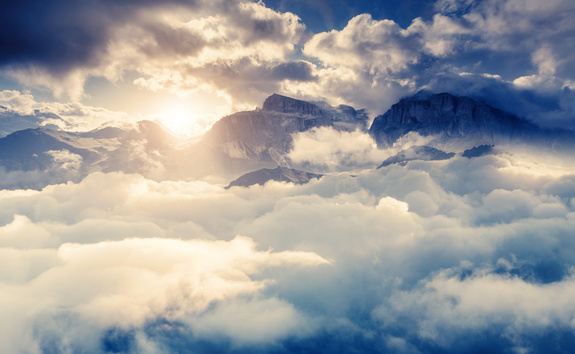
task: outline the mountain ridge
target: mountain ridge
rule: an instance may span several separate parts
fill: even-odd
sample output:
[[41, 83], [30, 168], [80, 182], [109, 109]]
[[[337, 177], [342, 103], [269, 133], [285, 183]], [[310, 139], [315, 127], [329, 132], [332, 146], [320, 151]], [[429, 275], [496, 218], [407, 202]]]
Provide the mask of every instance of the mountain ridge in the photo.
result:
[[375, 118], [369, 130], [370, 135], [374, 138], [380, 147], [390, 146], [400, 138], [410, 132], [416, 132], [424, 136], [430, 136], [437, 135], [440, 142], [447, 142], [466, 139], [470, 145], [513, 143], [521, 142], [538, 143], [548, 143], [554, 138], [561, 140], [568, 139], [575, 134], [560, 130], [554, 132], [540, 127], [522, 118], [466, 96], [456, 96], [447, 92], [436, 94], [424, 91], [401, 100], [395, 104], [385, 113]]
[[[179, 142], [156, 122], [142, 121], [133, 126], [120, 127], [104, 126], [88, 132], [72, 132], [46, 128], [22, 129], [0, 138], [0, 172], [35, 171], [56, 177], [41, 183], [40, 174], [34, 188], [40, 188], [47, 184], [79, 179], [94, 171], [136, 173], [155, 180], [218, 176], [229, 181], [237, 176], [262, 169], [291, 168], [289, 154], [293, 146], [293, 135], [318, 127], [329, 127], [342, 131], [366, 130], [377, 143], [379, 148], [386, 148], [412, 131], [426, 137], [428, 148], [407, 151], [384, 163], [403, 163], [411, 158], [426, 159], [445, 157], [431, 148], [449, 151], [462, 151], [471, 147], [513, 143], [530, 144], [552, 148], [570, 148], [575, 146], [575, 131], [543, 129], [523, 119], [468, 97], [443, 93], [419, 92], [401, 100], [382, 115], [376, 117], [368, 131], [367, 126], [368, 117], [366, 111], [343, 105], [334, 107], [322, 102], [308, 102], [274, 94], [265, 99], [262, 109], [234, 113], [221, 119], [204, 135], [187, 144]], [[29, 187], [15, 180], [14, 184], [1, 183], [0, 187]], [[474, 150], [468, 153], [473, 156], [480, 153]]]
[[[343, 105], [332, 107], [327, 105], [321, 108], [317, 104], [295, 99], [277, 94], [273, 94], [264, 101], [263, 108], [258, 110], [238, 112], [224, 117], [215, 123], [209, 131], [203, 137], [204, 142], [216, 149], [221, 151], [233, 158], [250, 159], [273, 161], [276, 152], [282, 155], [288, 153], [293, 146], [293, 134], [321, 127], [333, 127], [334, 129], [352, 131], [356, 129], [366, 130], [369, 118], [364, 110], [356, 110], [352, 107]], [[269, 151], [271, 147], [274, 151]]]

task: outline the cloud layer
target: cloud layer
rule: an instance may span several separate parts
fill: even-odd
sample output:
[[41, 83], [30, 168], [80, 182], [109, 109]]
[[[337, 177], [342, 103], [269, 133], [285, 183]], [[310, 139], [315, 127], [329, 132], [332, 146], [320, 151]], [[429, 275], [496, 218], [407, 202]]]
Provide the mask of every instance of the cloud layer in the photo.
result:
[[[379, 150], [366, 134], [319, 128], [295, 136], [290, 158], [293, 164], [327, 174], [302, 186], [269, 181], [265, 186], [223, 189], [223, 185], [201, 181], [152, 181], [137, 174], [93, 173], [82, 180], [48, 186], [41, 190], [0, 190], [0, 344], [5, 351], [34, 353], [299, 352], [461, 353], [466, 352], [569, 352], [574, 344], [575, 307], [569, 301], [574, 294], [575, 164], [572, 157], [515, 147], [496, 147], [495, 153], [470, 159], [459, 155], [444, 161], [415, 161], [374, 170], [384, 159], [411, 145], [426, 143], [421, 137], [410, 136], [389, 150]], [[574, 127], [574, 115], [573, 4], [570, 0], [537, 1], [499, 0], [438, 0], [434, 16], [415, 18], [406, 26], [366, 14], [353, 15], [342, 28], [312, 34], [296, 14], [279, 11], [251, 1], [105, 1], [79, 2], [60, 0], [50, 2], [24, 1], [9, 3], [0, 15], [0, 68], [2, 75], [34, 89], [49, 89], [61, 102], [38, 102], [31, 93], [12, 90], [0, 91], [1, 119], [17, 117], [32, 127], [52, 124], [64, 129], [89, 130], [108, 120], [132, 122], [136, 117], [79, 103], [90, 77], [119, 83], [130, 72], [135, 88], [180, 95], [203, 91], [226, 99], [231, 108], [252, 107], [273, 91], [369, 108], [373, 116], [382, 113], [401, 97], [422, 88], [471, 95], [547, 126]], [[83, 161], [80, 156], [65, 150], [48, 151], [58, 178], [71, 179]], [[3, 181], [43, 180], [42, 172], [2, 174]]]
[[[167, 352], [198, 351], [265, 352], [336, 351], [345, 348], [374, 352], [466, 352], [480, 348], [493, 352], [540, 351], [560, 352], [571, 347], [575, 309], [568, 304], [573, 287], [573, 248], [575, 172], [567, 157], [536, 154], [511, 148], [499, 149], [497, 154], [469, 159], [458, 155], [447, 161], [416, 162], [348, 173], [335, 172], [302, 186], [269, 181], [265, 186], [228, 189], [200, 181], [150, 181], [138, 175], [93, 173], [81, 182], [49, 186], [40, 191], [6, 190], [0, 192], [0, 236], [2, 304], [2, 346], [12, 351], [45, 352]], [[349, 137], [316, 132], [315, 138], [331, 141], [329, 146], [340, 146]], [[325, 169], [326, 163], [310, 161]]]

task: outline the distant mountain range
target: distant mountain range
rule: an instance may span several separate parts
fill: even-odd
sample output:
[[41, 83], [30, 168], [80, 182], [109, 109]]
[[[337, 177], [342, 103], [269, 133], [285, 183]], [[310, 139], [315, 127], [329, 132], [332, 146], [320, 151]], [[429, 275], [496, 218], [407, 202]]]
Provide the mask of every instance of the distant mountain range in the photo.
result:
[[[382, 166], [410, 161], [414, 159], [433, 160], [451, 158], [451, 154], [444, 152], [440, 148], [451, 147], [448, 151], [459, 151], [481, 145], [488, 146], [502, 144], [533, 144], [556, 148], [573, 148], [575, 143], [574, 131], [543, 129], [523, 119], [468, 97], [459, 97], [446, 93], [436, 94], [422, 91], [395, 104], [383, 115], [376, 117], [368, 130], [369, 119], [366, 111], [343, 105], [332, 107], [326, 104], [303, 101], [275, 94], [266, 99], [261, 109], [236, 113], [222, 118], [203, 136], [186, 143], [179, 142], [156, 123], [144, 121], [131, 128], [107, 127], [84, 133], [66, 132], [47, 127], [17, 130], [0, 139], [0, 170], [7, 174], [30, 171], [39, 172], [37, 179], [5, 178], [0, 184], [0, 188], [40, 188], [47, 184], [79, 180], [93, 171], [139, 173], [154, 180], [192, 178], [214, 175], [230, 180], [250, 171], [258, 172], [232, 182], [229, 186], [262, 183], [271, 179], [301, 183], [318, 176], [291, 169], [288, 154], [293, 146], [293, 135], [319, 127], [330, 127], [342, 131], [367, 131], [381, 147], [388, 147], [407, 134], [413, 132], [433, 137], [430, 146], [414, 147], [383, 162]], [[37, 116], [29, 116], [21, 120], [0, 118], [0, 132], [40, 124]], [[468, 153], [472, 156], [483, 153], [484, 148]]]
[[45, 128], [26, 129], [18, 131], [0, 139], [0, 167], [4, 173], [26, 172], [35, 171], [39, 172], [37, 179], [22, 181], [23, 185], [6, 178], [0, 184], [1, 188], [40, 188], [47, 184], [81, 180], [86, 175], [95, 171], [109, 172], [118, 171], [129, 173], [141, 173], [152, 178], [162, 176], [165, 169], [164, 162], [174, 151], [175, 139], [155, 123], [148, 121], [141, 121], [131, 129], [108, 127], [88, 132], [68, 132]]
[[[4, 137], [14, 132], [21, 130], [40, 127], [45, 123], [46, 119], [50, 119], [61, 122], [62, 124], [66, 124], [58, 115], [51, 113], [44, 113], [37, 110], [29, 114], [25, 115], [15, 114], [6, 107], [0, 105], [0, 138]], [[52, 124], [47, 124], [45, 127], [53, 129], [57, 129], [58, 127]]]

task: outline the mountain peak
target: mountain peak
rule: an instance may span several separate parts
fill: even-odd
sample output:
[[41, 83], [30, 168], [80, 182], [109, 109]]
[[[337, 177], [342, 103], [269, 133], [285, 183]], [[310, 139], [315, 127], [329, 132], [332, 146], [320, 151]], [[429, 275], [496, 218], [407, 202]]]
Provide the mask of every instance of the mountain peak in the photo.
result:
[[315, 116], [321, 116], [325, 115], [324, 111], [318, 106], [312, 103], [284, 96], [277, 94], [273, 94], [264, 101], [263, 107], [262, 111], [271, 111], [283, 113], [294, 113], [310, 115]]
[[449, 93], [443, 93], [435, 94], [428, 91], [421, 91], [413, 96], [406, 98], [395, 104], [384, 115], [376, 117], [370, 129], [372, 135], [380, 145], [391, 145], [402, 136], [413, 131], [425, 136], [433, 135], [445, 142], [449, 140], [465, 141], [470, 144], [490, 144], [515, 141], [526, 141], [534, 138], [539, 132], [538, 127], [525, 120], [479, 101], [463, 96], [456, 96]]
[[[431, 97], [437, 94], [429, 90], [423, 89], [419, 91], [414, 95], [410, 97], [403, 99], [420, 100], [427, 100]], [[451, 94], [447, 93], [442, 93], [445, 94], [453, 96]]]

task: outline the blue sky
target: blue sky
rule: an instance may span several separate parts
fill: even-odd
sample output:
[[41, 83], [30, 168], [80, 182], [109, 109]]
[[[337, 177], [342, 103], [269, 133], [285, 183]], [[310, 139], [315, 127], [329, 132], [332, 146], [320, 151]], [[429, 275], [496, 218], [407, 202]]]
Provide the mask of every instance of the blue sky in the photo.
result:
[[266, 5], [278, 11], [287, 11], [292, 12], [298, 15], [309, 30], [315, 33], [329, 31], [333, 29], [340, 30], [344, 28], [350, 19], [360, 14], [367, 13], [371, 14], [373, 18], [378, 20], [389, 19], [394, 21], [403, 27], [407, 27], [414, 18], [420, 17], [428, 19], [432, 17], [434, 13], [434, 1], [418, 0], [410, 0], [402, 1], [398, 0], [382, 1], [347, 1], [343, 0], [329, 1], [322, 0], [314, 1], [305, 1], [299, 0], [293, 1], [279, 0], [265, 1]]

